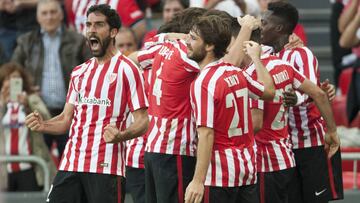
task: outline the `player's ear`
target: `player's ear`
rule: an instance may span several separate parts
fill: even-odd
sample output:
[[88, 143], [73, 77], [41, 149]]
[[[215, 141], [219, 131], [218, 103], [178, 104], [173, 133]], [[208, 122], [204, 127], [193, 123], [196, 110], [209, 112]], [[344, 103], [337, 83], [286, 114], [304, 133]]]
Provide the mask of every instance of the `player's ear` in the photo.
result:
[[206, 44], [205, 46], [205, 50], [208, 52], [210, 52], [214, 50], [215, 46], [211, 44]]
[[111, 38], [115, 38], [119, 30], [120, 29], [114, 28], [113, 27], [110, 31], [110, 36]]

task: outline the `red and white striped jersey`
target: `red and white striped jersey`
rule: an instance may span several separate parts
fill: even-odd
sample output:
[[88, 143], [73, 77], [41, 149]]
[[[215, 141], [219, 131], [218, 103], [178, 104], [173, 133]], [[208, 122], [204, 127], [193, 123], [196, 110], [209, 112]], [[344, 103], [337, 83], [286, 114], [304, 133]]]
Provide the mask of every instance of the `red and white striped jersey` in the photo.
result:
[[124, 176], [125, 160], [125, 142], [114, 144], [106, 144], [102, 136], [104, 129], [108, 124], [114, 124], [121, 130], [126, 129], [126, 119], [129, 113], [141, 108], [146, 108], [148, 104], [144, 90], [143, 79], [136, 66], [125, 56], [119, 52], [104, 64], [98, 64], [96, 58], [92, 58], [82, 65], [75, 67], [71, 75], [70, 85], [67, 97], [67, 103], [74, 104], [74, 116], [70, 127], [69, 138], [60, 165], [59, 170], [67, 171], [86, 172], [117, 175]]
[[249, 97], [257, 99], [263, 94], [264, 86], [251, 78], [247, 73], [232, 65], [219, 60], [209, 64], [203, 69], [198, 77], [193, 83], [191, 87], [191, 101], [192, 107], [196, 120], [196, 125], [214, 129], [214, 141], [211, 161], [207, 173], [205, 184], [206, 186], [235, 187], [245, 185], [254, 184], [256, 180], [256, 174], [254, 140], [250, 107], [248, 103]]
[[[291, 141], [293, 145], [293, 149], [298, 149], [310, 147], [320, 146], [324, 144], [324, 137], [326, 129], [325, 123], [318, 109], [313, 101], [306, 95], [304, 95], [306, 101], [297, 106], [289, 108], [289, 121], [288, 125], [289, 125], [288, 131], [291, 136]], [[317, 59], [310, 50], [306, 47], [302, 47], [300, 48], [296, 48], [289, 50], [283, 50], [278, 54], [280, 58], [288, 62], [292, 65], [302, 74], [316, 85], [320, 86], [320, 73], [318, 67], [318, 63]]]
[[149, 92], [149, 114], [151, 117], [147, 137], [146, 151], [149, 152], [179, 155], [195, 156], [196, 147], [195, 132], [195, 122], [191, 115], [190, 92], [190, 86], [198, 74], [200, 70], [197, 63], [187, 58], [187, 50], [185, 42], [179, 40], [177, 41], [168, 41], [151, 47], [138, 53], [138, 60], [143, 68], [152, 67], [152, 71]]
[[[261, 172], [271, 172], [291, 168], [295, 166], [294, 156], [293, 155], [291, 145], [289, 142], [289, 137], [287, 125], [288, 116], [287, 109], [283, 104], [283, 92], [289, 89], [298, 89], [305, 79], [305, 77], [303, 76], [288, 63], [275, 56], [267, 55], [262, 55], [262, 62], [271, 75], [274, 82], [276, 92], [273, 101], [251, 100], [251, 108], [262, 110], [264, 112], [263, 117], [263, 124], [262, 128], [255, 136], [257, 148], [257, 169]], [[256, 68], [253, 63], [246, 71], [255, 80], [257, 80]]]
[[[144, 156], [146, 143], [146, 139], [145, 135], [126, 141], [126, 166], [134, 168], [144, 168]], [[149, 84], [149, 80], [151, 76], [151, 69], [145, 69], [144, 71], [143, 69], [144, 82], [145, 92], [147, 96], [148, 94]], [[133, 118], [130, 113], [127, 120], [127, 126], [128, 126], [133, 122]], [[151, 117], [149, 117], [150, 121]]]
[[105, 4], [109, 5], [116, 10], [119, 16], [121, 21], [124, 26], [129, 27], [133, 25], [140, 20], [144, 18], [144, 14], [139, 8], [135, 0], [65, 0], [65, 6], [67, 13], [69, 24], [74, 25], [77, 31], [81, 33], [85, 34], [85, 24], [87, 16], [86, 15], [88, 10], [92, 5]]
[[[3, 132], [5, 139], [5, 151], [6, 155], [31, 155], [31, 149], [29, 137], [29, 131], [25, 124], [25, 119], [26, 115], [25, 111], [24, 106], [17, 103], [7, 103], [7, 110], [2, 119]], [[24, 162], [14, 162], [7, 165], [7, 169], [9, 173], [22, 171], [31, 168], [31, 164]]]

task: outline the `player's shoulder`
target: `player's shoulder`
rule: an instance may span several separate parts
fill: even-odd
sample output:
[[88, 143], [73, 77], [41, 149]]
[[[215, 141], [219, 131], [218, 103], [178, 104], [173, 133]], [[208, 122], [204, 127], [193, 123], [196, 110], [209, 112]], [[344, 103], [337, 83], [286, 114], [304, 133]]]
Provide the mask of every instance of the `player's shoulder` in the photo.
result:
[[94, 62], [95, 58], [93, 57], [89, 59], [83, 63], [74, 67], [71, 74], [71, 77], [73, 77], [77, 75], [80, 75], [82, 73]]
[[312, 50], [309, 48], [305, 46], [301, 46], [303, 47], [297, 47], [292, 49], [286, 50], [284, 51], [287, 52], [292, 55], [295, 54], [294, 57], [315, 57], [315, 56]]

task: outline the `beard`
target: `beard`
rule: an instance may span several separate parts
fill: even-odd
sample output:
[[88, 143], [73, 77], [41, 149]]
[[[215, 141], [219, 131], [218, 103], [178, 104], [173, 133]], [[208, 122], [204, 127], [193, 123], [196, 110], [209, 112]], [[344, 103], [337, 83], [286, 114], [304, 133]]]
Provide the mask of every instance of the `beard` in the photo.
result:
[[96, 50], [93, 49], [93, 44], [89, 39], [88, 42], [90, 44], [90, 48], [91, 52], [94, 57], [101, 57], [105, 56], [106, 52], [106, 49], [107, 51], [109, 45], [112, 40], [110, 36], [106, 37], [105, 39], [101, 40], [97, 37], [95, 36], [91, 36], [97, 38], [98, 40], [98, 46], [99, 46], [98, 50], [94, 49]]
[[205, 58], [206, 54], [205, 46], [200, 47], [198, 50], [191, 49], [192, 53], [189, 55], [188, 53], [188, 58], [192, 60], [193, 60], [198, 63], [202, 61]]

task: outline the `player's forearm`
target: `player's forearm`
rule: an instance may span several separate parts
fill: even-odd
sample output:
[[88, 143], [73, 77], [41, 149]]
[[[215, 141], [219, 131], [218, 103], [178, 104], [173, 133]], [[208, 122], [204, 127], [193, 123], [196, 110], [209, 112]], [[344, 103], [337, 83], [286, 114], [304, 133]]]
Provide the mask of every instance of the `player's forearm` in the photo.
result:
[[354, 17], [356, 13], [358, 8], [358, 4], [359, 0], [352, 0], [350, 5], [349, 8], [344, 11], [339, 18], [338, 23], [338, 28], [340, 32], [340, 33], [344, 32], [344, 31]]
[[212, 154], [212, 151], [214, 139], [214, 131], [209, 129], [207, 129], [201, 128], [203, 129], [198, 129], [198, 135], [199, 141], [198, 139], [197, 154], [197, 158], [194, 176], [193, 179], [202, 183], [204, 183], [206, 178], [207, 171], [209, 166]]
[[137, 65], [140, 67], [140, 64], [138, 60], [138, 51], [136, 51], [127, 56], [130, 60], [131, 60]]
[[342, 34], [339, 41], [340, 46], [344, 48], [350, 48], [355, 46], [359, 44], [360, 40], [360, 39], [357, 38], [356, 33], [357, 31], [360, 27], [360, 16], [358, 13], [356, 16], [346, 28], [344, 32]]
[[253, 59], [254, 64], [256, 68], [257, 78], [258, 76], [258, 81], [262, 82], [264, 86], [264, 92], [261, 98], [261, 99], [266, 100], [272, 100], [275, 94], [275, 89], [273, 81], [270, 74], [269, 73], [263, 65], [260, 59]]
[[240, 31], [234, 43], [230, 48], [228, 53], [224, 56], [223, 60], [236, 66], [240, 67], [245, 55], [243, 48], [243, 44], [244, 42], [249, 40], [251, 36], [252, 30], [251, 28], [247, 26], [243, 26]]
[[148, 125], [149, 121], [147, 112], [145, 109], [140, 111], [143, 111], [141, 112], [137, 115], [136, 114], [134, 115], [133, 113], [134, 118], [134, 122], [125, 130], [124, 140], [128, 140], [141, 136], [145, 134], [148, 128]]
[[314, 94], [312, 97], [322, 116], [326, 122], [327, 128], [329, 132], [336, 132], [336, 126], [333, 115], [332, 111], [331, 106], [327, 97], [326, 93], [322, 91], [318, 91], [315, 96]]
[[70, 118], [64, 115], [65, 114], [61, 114], [49, 120], [45, 121], [44, 122], [42, 132], [48, 134], [58, 135], [65, 134], [70, 128], [72, 118]]

